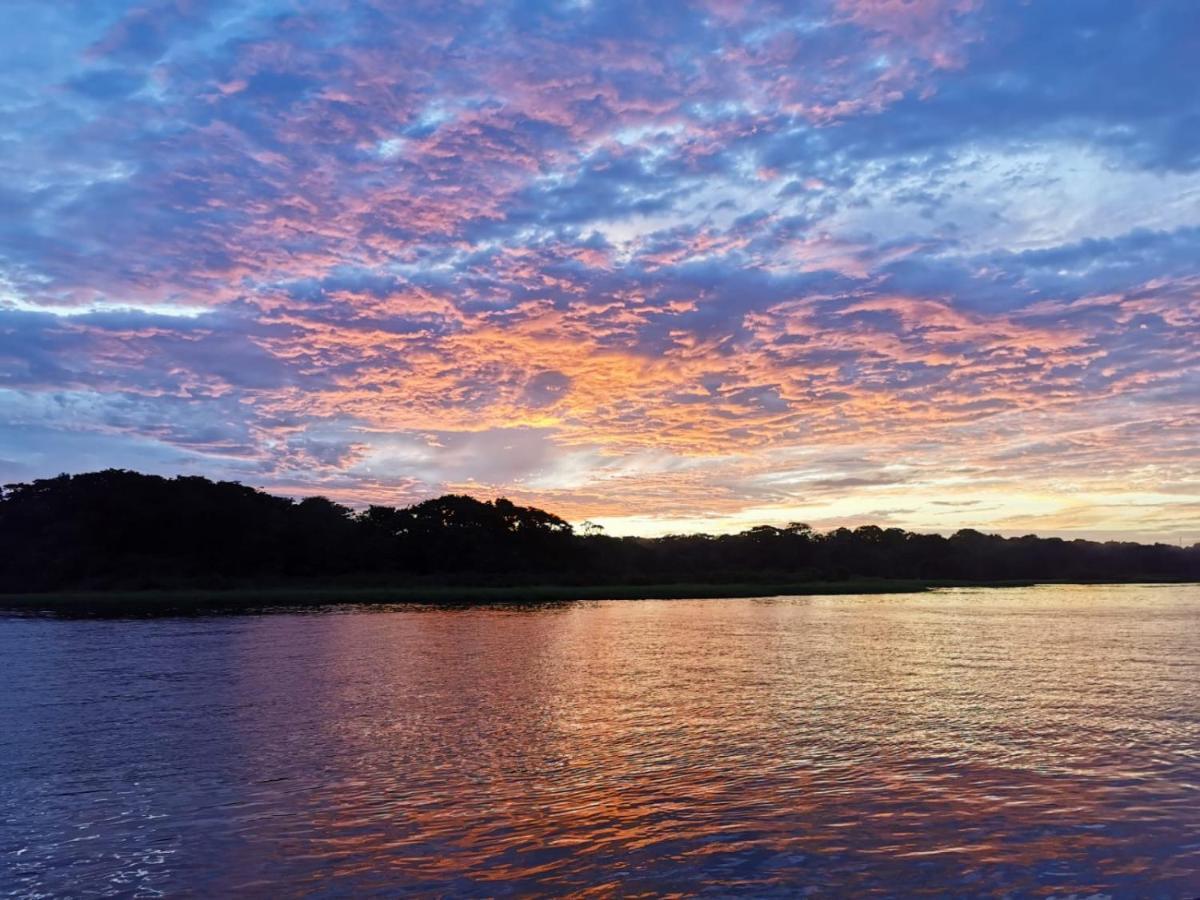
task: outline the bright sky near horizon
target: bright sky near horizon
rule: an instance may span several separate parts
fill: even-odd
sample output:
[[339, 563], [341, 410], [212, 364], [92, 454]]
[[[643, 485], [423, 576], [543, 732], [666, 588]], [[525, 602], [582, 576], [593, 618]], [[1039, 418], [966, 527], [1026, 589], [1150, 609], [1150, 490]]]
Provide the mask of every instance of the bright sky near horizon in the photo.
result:
[[448, 491], [507, 496], [621, 533], [732, 529], [804, 519], [819, 528], [868, 522], [944, 532], [967, 526], [1004, 532], [1200, 541], [1200, 5], [1192, 0], [817, 0], [802, 3], [430, 2], [280, 0], [4, 0], [0, 19], [0, 482], [109, 467], [234, 479], [278, 493], [404, 504]]

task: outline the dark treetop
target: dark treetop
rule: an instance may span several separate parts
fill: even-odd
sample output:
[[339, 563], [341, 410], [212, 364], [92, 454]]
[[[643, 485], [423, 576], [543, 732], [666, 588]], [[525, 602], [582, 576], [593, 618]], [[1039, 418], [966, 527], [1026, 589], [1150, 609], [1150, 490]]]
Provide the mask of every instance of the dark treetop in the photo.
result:
[[374, 505], [358, 513], [319, 496], [296, 502], [238, 484], [195, 477], [162, 478], [119, 469], [4, 486], [0, 494], [0, 591], [198, 586], [357, 577], [393, 582], [512, 583], [558, 582], [592, 584], [825, 580], [864, 577], [964, 580], [1200, 580], [1200, 543], [1189, 547], [989, 535], [965, 528], [948, 537], [870, 526], [819, 533], [798, 522], [783, 528], [762, 526], [732, 535], [675, 535], [658, 538], [608, 537], [589, 527], [584, 534], [553, 514], [500, 499], [488, 502], [451, 494], [401, 509]]

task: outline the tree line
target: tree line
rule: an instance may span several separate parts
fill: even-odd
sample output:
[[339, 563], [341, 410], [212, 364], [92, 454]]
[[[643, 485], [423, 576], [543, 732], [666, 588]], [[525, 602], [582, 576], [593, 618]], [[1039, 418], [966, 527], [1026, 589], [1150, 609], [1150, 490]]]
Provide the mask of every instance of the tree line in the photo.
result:
[[499, 499], [487, 501], [451, 494], [403, 508], [373, 505], [359, 512], [318, 496], [293, 502], [240, 484], [190, 476], [166, 478], [119, 469], [6, 485], [0, 491], [0, 591], [170, 587], [364, 578], [387, 583], [568, 583], [608, 584], [840, 580], [861, 577], [975, 581], [1032, 580], [1200, 580], [1200, 546], [1071, 540], [1032, 536], [1006, 538], [965, 528], [948, 537], [869, 525], [820, 533], [800, 522], [781, 527], [761, 526], [735, 534], [690, 534], [651, 538], [606, 536], [593, 526], [579, 530], [553, 513]]

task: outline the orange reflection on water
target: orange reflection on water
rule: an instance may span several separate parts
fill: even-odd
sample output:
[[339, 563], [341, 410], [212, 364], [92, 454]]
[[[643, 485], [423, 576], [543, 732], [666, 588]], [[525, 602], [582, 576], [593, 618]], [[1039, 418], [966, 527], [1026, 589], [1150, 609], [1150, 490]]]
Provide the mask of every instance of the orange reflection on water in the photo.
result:
[[1154, 878], [1168, 885], [1200, 884], [1197, 844], [1180, 836], [1200, 827], [1195, 791], [1200, 643], [1184, 626], [1200, 614], [1196, 588], [1058, 589], [930, 596], [595, 603], [538, 610], [411, 611], [324, 617], [314, 621], [322, 664], [271, 677], [306, 684], [321, 711], [312, 740], [331, 770], [322, 781], [307, 779], [309, 856], [337, 880], [490, 893], [505, 890], [663, 891], [706, 884], [748, 893], [801, 884], [832, 889], [935, 882], [1071, 893]]
[[[22, 766], [10, 792], [28, 820], [25, 888], [72, 894], [84, 876], [169, 892], [243, 893], [664, 894], [906, 895], [926, 890], [957, 895], [1195, 895], [1200, 886], [1200, 587], [1133, 586], [944, 592], [931, 595], [711, 601], [617, 601], [522, 609], [378, 609], [137, 623], [93, 634], [81, 623], [43, 623], [45, 629], [69, 626], [13, 672], [42, 686], [47, 718], [70, 709], [72, 717], [35, 731], [49, 753], [9, 729], [4, 750]], [[88, 658], [89, 646], [121, 664], [90, 669], [91, 678], [54, 676]], [[60, 812], [83, 789], [90, 791], [88, 830]], [[167, 847], [154, 868], [143, 864], [145, 847]], [[85, 741], [89, 754], [54, 754]]]

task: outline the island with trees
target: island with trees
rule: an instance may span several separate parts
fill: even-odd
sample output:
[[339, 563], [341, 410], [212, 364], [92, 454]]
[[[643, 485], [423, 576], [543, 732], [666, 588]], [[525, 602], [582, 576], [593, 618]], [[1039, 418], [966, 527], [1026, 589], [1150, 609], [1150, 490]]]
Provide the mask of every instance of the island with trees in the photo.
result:
[[227, 591], [293, 597], [418, 600], [689, 596], [758, 596], [783, 593], [913, 590], [933, 585], [1061, 582], [1200, 581], [1200, 546], [996, 536], [965, 528], [948, 537], [869, 525], [818, 532], [806, 525], [760, 526], [735, 534], [686, 534], [651, 538], [607, 536], [595, 527], [578, 529], [552, 513], [500, 499], [485, 501], [462, 495], [446, 495], [404, 508], [373, 505], [357, 511], [318, 496], [296, 501], [237, 484], [192, 476], [168, 478], [119, 469], [6, 485], [0, 492], [0, 591], [8, 599], [58, 593]]

